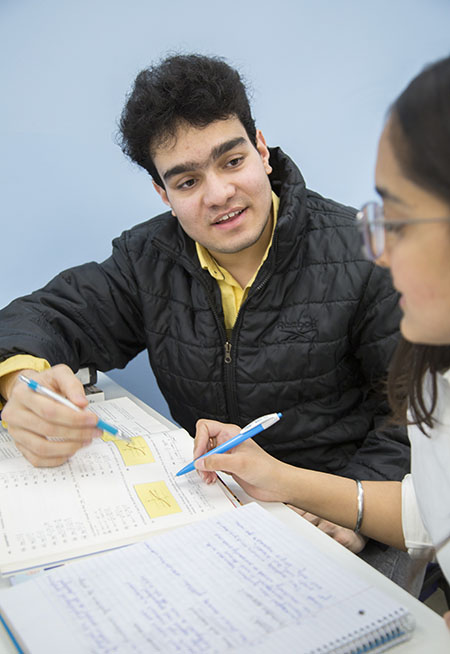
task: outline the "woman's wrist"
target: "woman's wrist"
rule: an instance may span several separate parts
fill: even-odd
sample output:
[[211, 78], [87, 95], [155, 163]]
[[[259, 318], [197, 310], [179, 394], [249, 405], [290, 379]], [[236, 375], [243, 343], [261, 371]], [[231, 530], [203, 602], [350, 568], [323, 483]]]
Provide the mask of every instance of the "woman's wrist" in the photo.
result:
[[283, 497], [282, 501], [307, 511], [313, 514], [346, 527], [353, 529], [357, 513], [355, 499], [355, 482], [351, 479], [339, 477], [332, 474], [286, 465], [280, 480], [280, 493]]
[[277, 460], [277, 465], [274, 477], [276, 481], [276, 487], [275, 491], [279, 497], [278, 501], [295, 506], [301, 507], [304, 500], [302, 491], [304, 486], [304, 474], [305, 470]]

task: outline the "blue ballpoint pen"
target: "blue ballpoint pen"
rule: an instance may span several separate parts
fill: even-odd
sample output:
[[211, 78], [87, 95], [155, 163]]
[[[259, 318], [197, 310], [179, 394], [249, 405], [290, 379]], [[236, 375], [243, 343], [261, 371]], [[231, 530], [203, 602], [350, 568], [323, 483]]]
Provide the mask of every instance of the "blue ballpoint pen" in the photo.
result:
[[195, 461], [206, 457], [212, 454], [223, 453], [235, 447], [244, 441], [255, 436], [262, 431], [267, 429], [278, 421], [282, 417], [282, 413], [272, 413], [256, 419], [243, 428], [236, 436], [230, 439], [210, 450], [187, 465], [177, 472], [175, 476], [181, 476], [195, 469]]
[[[66, 398], [43, 386], [34, 380], [28, 378], [20, 373], [19, 380], [26, 384], [31, 389], [37, 393], [44, 395], [78, 412], [84, 411], [82, 409]], [[110, 425], [99, 418], [96, 427], [105, 431], [119, 438], [128, 442], [131, 442], [131, 438], [119, 429]]]

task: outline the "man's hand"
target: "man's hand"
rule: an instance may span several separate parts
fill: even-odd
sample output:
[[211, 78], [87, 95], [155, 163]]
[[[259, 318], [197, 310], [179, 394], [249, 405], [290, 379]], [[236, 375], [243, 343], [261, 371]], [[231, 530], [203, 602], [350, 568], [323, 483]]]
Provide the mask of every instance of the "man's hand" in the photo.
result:
[[366, 544], [368, 539], [360, 534], [356, 534], [353, 530], [341, 526], [323, 519], [313, 514], [309, 513], [291, 505], [287, 505], [291, 509], [316, 526], [339, 543], [351, 551], [356, 554], [362, 551]]
[[445, 613], [444, 613], [443, 617], [449, 630], [450, 630], [450, 611], [449, 611]]
[[54, 391], [66, 397], [83, 410], [88, 404], [82, 385], [68, 366], [58, 365], [40, 373], [30, 370], [17, 372], [8, 376], [7, 393], [8, 400], [2, 410], [2, 420], [6, 422], [8, 430], [20, 452], [36, 467], [51, 467], [60, 465], [69, 459], [77, 450], [91, 442], [94, 437], [101, 436], [102, 432], [96, 426], [98, 417], [90, 411], [77, 412], [33, 391], [17, 379], [20, 372]]

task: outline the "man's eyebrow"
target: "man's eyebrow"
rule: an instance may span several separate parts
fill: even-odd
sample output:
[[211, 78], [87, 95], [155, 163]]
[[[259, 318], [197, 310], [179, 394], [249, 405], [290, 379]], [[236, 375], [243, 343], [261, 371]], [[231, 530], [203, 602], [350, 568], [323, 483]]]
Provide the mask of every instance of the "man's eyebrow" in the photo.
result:
[[[246, 143], [246, 139], [244, 137], [240, 136], [224, 142], [213, 148], [206, 163], [217, 160], [219, 158], [224, 154], [238, 146]], [[200, 162], [189, 161], [181, 163], [174, 166], [163, 173], [162, 177], [164, 181], [168, 181], [170, 178], [180, 174], [197, 170], [205, 165]]]
[[246, 143], [246, 139], [241, 136], [229, 140], [222, 143], [214, 148], [213, 149], [210, 156], [210, 160], [216, 160], [229, 151], [240, 145]]
[[375, 186], [375, 190], [380, 196], [383, 200], [387, 200], [408, 206], [409, 206], [407, 202], [403, 199], [397, 196], [384, 187]]
[[184, 162], [186, 163], [176, 165], [169, 169], [163, 173], [162, 177], [164, 181], [168, 181], [171, 177], [188, 172], [193, 171], [201, 167], [201, 164], [197, 162]]

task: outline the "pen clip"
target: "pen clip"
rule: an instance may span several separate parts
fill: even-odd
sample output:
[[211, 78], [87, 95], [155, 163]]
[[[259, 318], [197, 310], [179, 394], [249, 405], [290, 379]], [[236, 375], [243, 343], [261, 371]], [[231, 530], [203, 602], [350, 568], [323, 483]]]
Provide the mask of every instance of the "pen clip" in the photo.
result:
[[251, 422], [243, 428], [242, 427], [241, 434], [245, 433], [251, 429], [263, 423], [274, 415], [275, 414], [268, 414], [257, 418]]

